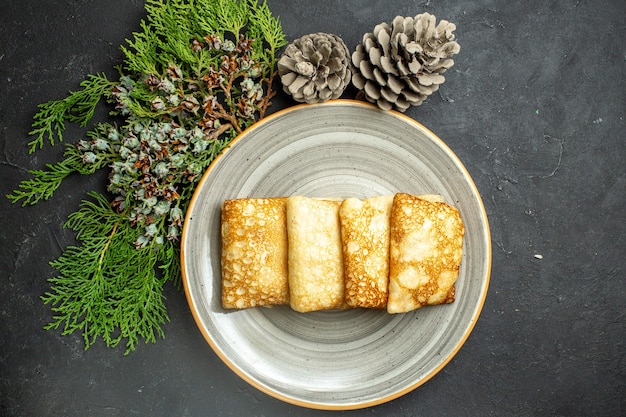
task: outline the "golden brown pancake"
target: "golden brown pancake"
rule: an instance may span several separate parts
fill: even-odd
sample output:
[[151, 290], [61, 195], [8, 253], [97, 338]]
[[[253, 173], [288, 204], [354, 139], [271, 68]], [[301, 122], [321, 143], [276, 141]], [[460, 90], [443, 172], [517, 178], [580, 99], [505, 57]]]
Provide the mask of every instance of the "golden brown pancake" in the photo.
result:
[[393, 195], [372, 197], [362, 200], [355, 198], [348, 198], [343, 201], [340, 210], [340, 215], [345, 281], [345, 300], [348, 307], [376, 308], [381, 309], [386, 308], [387, 303], [389, 268], [389, 253], [390, 219], [393, 200]]
[[227, 200], [223, 203], [221, 231], [222, 241], [222, 255], [221, 259], [222, 275], [222, 304], [224, 308], [244, 308], [289, 303], [287, 259], [286, 198], [245, 199]]
[[462, 253], [464, 227], [459, 211], [446, 203], [433, 201], [408, 194], [398, 193], [394, 198], [391, 215], [389, 292], [387, 308], [388, 313], [402, 313], [426, 306], [453, 302], [455, 295], [455, 283], [458, 276]]

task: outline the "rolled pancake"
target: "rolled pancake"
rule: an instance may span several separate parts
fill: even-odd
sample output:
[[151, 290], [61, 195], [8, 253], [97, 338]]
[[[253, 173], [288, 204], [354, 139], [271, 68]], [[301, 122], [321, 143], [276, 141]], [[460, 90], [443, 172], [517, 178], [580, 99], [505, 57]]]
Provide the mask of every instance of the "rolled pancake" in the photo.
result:
[[339, 208], [342, 201], [316, 199], [299, 196], [292, 196], [287, 199], [288, 263], [290, 303], [292, 309], [299, 312], [304, 312], [342, 308], [344, 295], [343, 263], [339, 217]]
[[393, 200], [393, 195], [371, 197], [363, 200], [356, 198], [348, 198], [343, 201], [340, 208], [340, 218], [344, 267], [345, 289], [345, 303], [350, 307], [374, 308], [383, 309], [387, 306], [389, 269], [389, 253], [390, 219]]
[[222, 274], [222, 304], [224, 308], [235, 308], [239, 309], [258, 306], [266, 306], [278, 304], [287, 304], [289, 300], [287, 258], [286, 198], [260, 198], [258, 199], [245, 199], [227, 200], [223, 203], [221, 220], [222, 252], [221, 260]]
[[462, 254], [464, 227], [459, 211], [455, 208], [443, 202], [435, 202], [409, 194], [397, 193], [394, 198], [391, 215], [389, 291], [387, 309], [388, 313], [400, 313], [410, 311], [428, 305], [434, 305], [453, 302], [455, 295], [455, 282], [458, 277]]

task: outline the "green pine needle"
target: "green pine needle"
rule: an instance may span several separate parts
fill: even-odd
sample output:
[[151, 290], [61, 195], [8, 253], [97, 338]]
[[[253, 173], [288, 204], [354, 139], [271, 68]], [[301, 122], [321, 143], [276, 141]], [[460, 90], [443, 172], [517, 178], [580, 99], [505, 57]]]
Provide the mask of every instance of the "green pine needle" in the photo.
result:
[[156, 250], [151, 246], [136, 250], [134, 243], [137, 237], [137, 230], [131, 226], [125, 216], [115, 213], [104, 196], [96, 193], [89, 193], [95, 201], [83, 201], [79, 211], [70, 215], [66, 226], [74, 230], [82, 245], [68, 247], [64, 254], [50, 264], [60, 273], [50, 280], [51, 288], [42, 298], [46, 304], [51, 304], [54, 316], [47, 329], [63, 328], [63, 334], [70, 334], [78, 331], [83, 334], [86, 350], [101, 336], [107, 346], [116, 347], [122, 340], [126, 340], [126, 354], [134, 349], [140, 337], [153, 343], [157, 336], [165, 337], [161, 326], [169, 321], [165, 306], [162, 291], [165, 280], [155, 274], [159, 259], [165, 255], [164, 264], [172, 263], [174, 250]]
[[82, 89], [68, 94], [64, 99], [47, 102], [39, 105], [39, 111], [34, 117], [33, 130], [28, 133], [35, 136], [34, 140], [29, 143], [29, 153], [33, 153], [37, 149], [42, 148], [45, 140], [54, 145], [56, 141], [62, 141], [65, 128], [65, 121], [73, 122], [84, 128], [93, 115], [97, 105], [103, 97], [107, 96], [115, 83], [108, 80], [104, 74], [89, 75], [80, 85]]
[[65, 152], [65, 158], [61, 161], [54, 164], [46, 164], [46, 170], [30, 170], [29, 173], [34, 177], [24, 181], [20, 184], [19, 189], [15, 190], [6, 197], [13, 203], [21, 201], [23, 206], [29, 205], [33, 205], [43, 200], [49, 199], [58, 188], [66, 177], [73, 173], [89, 174], [95, 172], [95, 170], [103, 166], [105, 161], [95, 164], [90, 167], [85, 166], [82, 160], [82, 156], [78, 153], [76, 147], [68, 145]]
[[[248, 31], [248, 35], [255, 40], [256, 44], [254, 50], [257, 51], [263, 51], [263, 55], [256, 58], [270, 63], [270, 68], [274, 68], [276, 62], [279, 49], [288, 43], [279, 20], [271, 12], [265, 1], [259, 4], [256, 0], [248, 0], [250, 7], [255, 11], [250, 17], [250, 23]], [[267, 45], [264, 47], [263, 42]]]

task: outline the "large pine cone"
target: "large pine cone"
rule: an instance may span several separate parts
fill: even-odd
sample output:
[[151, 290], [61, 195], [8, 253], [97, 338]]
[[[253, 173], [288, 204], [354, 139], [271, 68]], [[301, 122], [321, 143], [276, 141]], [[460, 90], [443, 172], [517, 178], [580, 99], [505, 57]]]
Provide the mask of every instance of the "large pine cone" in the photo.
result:
[[461, 50], [453, 32], [457, 26], [443, 19], [437, 26], [435, 16], [424, 13], [413, 17], [405, 17], [397, 16], [393, 21], [391, 27], [385, 22], [376, 26], [373, 32], [364, 34], [362, 44], [357, 45], [355, 52], [352, 54], [353, 74], [352, 82], [358, 89], [362, 90], [367, 100], [386, 110], [393, 108], [403, 112], [411, 105], [418, 106], [445, 81], [443, 73], [455, 63], [449, 58]]
[[336, 35], [325, 33], [316, 33], [300, 37], [287, 46], [277, 64], [278, 72], [285, 92], [293, 96], [296, 101], [310, 103], [320, 102], [340, 97], [343, 92], [350, 82], [351, 76], [349, 51], [342, 39]]

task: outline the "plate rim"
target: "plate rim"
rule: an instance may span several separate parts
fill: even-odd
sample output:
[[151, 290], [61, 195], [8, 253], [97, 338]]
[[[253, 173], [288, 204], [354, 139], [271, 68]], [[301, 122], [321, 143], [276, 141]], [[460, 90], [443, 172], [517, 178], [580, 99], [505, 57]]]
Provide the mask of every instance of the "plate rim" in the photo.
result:
[[[366, 408], [382, 404], [391, 401], [407, 394], [425, 383], [441, 371], [456, 355], [468, 339], [474, 328], [483, 309], [490, 283], [492, 266], [492, 247], [489, 221], [481, 195], [471, 175], [460, 159], [444, 141], [422, 124], [406, 114], [393, 110], [385, 111], [370, 103], [351, 99], [335, 99], [320, 103], [305, 103], [293, 105], [277, 111], [258, 121], [233, 138], [227, 147], [215, 157], [202, 176], [195, 189], [186, 211], [180, 242], [180, 256], [182, 283], [187, 302], [197, 327], [214, 352], [227, 367], [243, 380], [260, 391], [272, 397], [287, 403], [307, 408], [323, 410], [350, 410]], [[486, 263], [487, 268], [480, 299], [466, 330], [454, 348], [441, 363], [421, 378], [399, 391], [373, 400], [348, 404], [339, 404], [310, 402], [295, 398], [273, 390], [267, 387], [247, 374], [228, 358], [216, 344], [204, 325], [193, 300], [187, 275], [185, 243], [188, 231], [186, 226], [189, 222], [192, 210], [199, 196], [199, 191], [207, 180], [212, 170], [237, 142], [244, 140], [266, 124], [289, 113], [307, 108], [311, 108], [334, 105], [359, 107], [377, 110], [384, 114], [400, 119], [420, 130], [431, 140], [439, 145], [463, 172], [471, 187], [477, 201], [485, 228], [483, 232], [486, 237], [487, 246]]]

